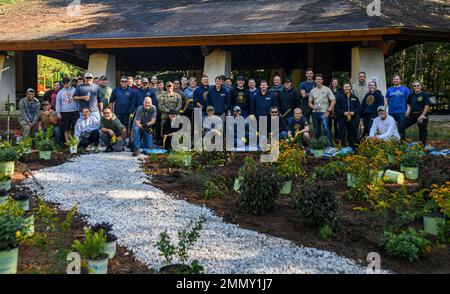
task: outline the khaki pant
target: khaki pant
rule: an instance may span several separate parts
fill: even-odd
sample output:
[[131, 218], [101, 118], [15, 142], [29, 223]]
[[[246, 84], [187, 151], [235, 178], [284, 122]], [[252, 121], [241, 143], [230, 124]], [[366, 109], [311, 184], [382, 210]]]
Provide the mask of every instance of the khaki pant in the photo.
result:
[[35, 132], [37, 128], [37, 124], [34, 124], [33, 127], [30, 127], [27, 122], [23, 121], [19, 121], [19, 122], [23, 129], [23, 136], [24, 138], [29, 136], [31, 135]]

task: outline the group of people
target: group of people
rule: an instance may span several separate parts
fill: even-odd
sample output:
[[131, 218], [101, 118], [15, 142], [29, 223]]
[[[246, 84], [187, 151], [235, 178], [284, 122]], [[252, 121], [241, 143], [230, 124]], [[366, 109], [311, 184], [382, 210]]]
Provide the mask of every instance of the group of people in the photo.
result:
[[[279, 134], [281, 139], [300, 137], [304, 144], [308, 145], [312, 137], [309, 126], [312, 120], [315, 138], [325, 136], [330, 147], [334, 141], [354, 148], [362, 137], [377, 137], [384, 140], [392, 138], [405, 138], [405, 130], [417, 122], [419, 129], [420, 142], [426, 145], [428, 116], [430, 101], [420, 82], [414, 81], [412, 91], [402, 84], [399, 75], [393, 76], [392, 85], [384, 96], [378, 88], [375, 80], [368, 82], [365, 72], [359, 72], [359, 81], [353, 85], [347, 82], [340, 86], [338, 79], [333, 78], [329, 87], [324, 85], [324, 75], [314, 73], [312, 69], [306, 69], [306, 80], [299, 85], [298, 91], [294, 88], [290, 79], [281, 80], [279, 76], [274, 76], [272, 88], [266, 80], [259, 81], [259, 88], [256, 80], [251, 78], [246, 81], [243, 76], [238, 76], [234, 87], [231, 79], [224, 76], [215, 77], [213, 86], [205, 73], [198, 84], [195, 77], [165, 82], [155, 77], [148, 78], [123, 76], [120, 80], [120, 85], [114, 89], [107, 86], [107, 77], [94, 78], [92, 74], [86, 73], [83, 78], [70, 79], [66, 77], [62, 81], [62, 86], [56, 81], [54, 89], [45, 93], [42, 104], [37, 100], [34, 89], [27, 89], [26, 98], [21, 100], [19, 121], [23, 128], [24, 137], [38, 130], [44, 130], [52, 125], [56, 142], [60, 144], [74, 135], [78, 138], [80, 147], [104, 145], [107, 151], [121, 151], [128, 144], [134, 155], [146, 148], [152, 148], [155, 144], [170, 149], [170, 137], [183, 126], [174, 127], [171, 123], [178, 115], [187, 116], [193, 124], [195, 108], [200, 109], [203, 117], [218, 117], [224, 125], [227, 116], [256, 118], [279, 116]], [[236, 135], [245, 138], [249, 133]]]

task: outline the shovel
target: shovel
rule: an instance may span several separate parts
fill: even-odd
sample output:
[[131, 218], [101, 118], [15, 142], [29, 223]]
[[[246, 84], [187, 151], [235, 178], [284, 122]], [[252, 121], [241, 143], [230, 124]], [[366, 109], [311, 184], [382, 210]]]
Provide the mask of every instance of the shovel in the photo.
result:
[[44, 190], [44, 188], [38, 181], [33, 174], [29, 169], [26, 163], [18, 162], [18, 169], [21, 173], [25, 174], [25, 172], [29, 173], [32, 177], [34, 181], [41, 190]]

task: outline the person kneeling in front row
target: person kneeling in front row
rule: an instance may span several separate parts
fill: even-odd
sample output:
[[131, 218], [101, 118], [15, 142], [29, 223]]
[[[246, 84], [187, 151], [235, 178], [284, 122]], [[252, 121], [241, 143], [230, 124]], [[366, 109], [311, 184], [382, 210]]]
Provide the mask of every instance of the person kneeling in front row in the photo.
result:
[[90, 145], [94, 145], [95, 149], [98, 150], [99, 138], [99, 122], [97, 118], [92, 115], [88, 107], [84, 107], [82, 111], [82, 118], [78, 119], [75, 129], [75, 135], [79, 143], [78, 147], [86, 148]]
[[388, 115], [384, 106], [379, 106], [377, 110], [378, 112], [378, 116], [373, 122], [370, 132], [369, 137], [379, 139], [384, 141], [388, 141], [394, 138], [400, 139], [400, 135], [397, 128], [395, 120], [392, 116]]
[[111, 108], [107, 107], [103, 111], [103, 116], [100, 122], [100, 139], [107, 148], [104, 152], [111, 152], [113, 151], [120, 152], [124, 150], [125, 142], [127, 135], [127, 131], [124, 125], [120, 121], [112, 112]]
[[[140, 149], [151, 148], [153, 145], [153, 127], [156, 122], [157, 108], [152, 104], [152, 100], [149, 96], [144, 99], [144, 104], [137, 109], [133, 128], [133, 146], [134, 150], [133, 152], [133, 156], [138, 156], [140, 152]], [[142, 141], [140, 140], [142, 135]]]

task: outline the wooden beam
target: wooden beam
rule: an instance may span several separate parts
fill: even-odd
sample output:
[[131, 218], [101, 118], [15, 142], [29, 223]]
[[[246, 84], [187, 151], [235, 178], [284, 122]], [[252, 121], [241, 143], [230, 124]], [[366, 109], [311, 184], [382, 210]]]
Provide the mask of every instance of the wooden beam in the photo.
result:
[[180, 46], [209, 46], [232, 45], [271, 44], [304, 43], [339, 42], [372, 41], [378, 41], [382, 40], [384, 35], [394, 35], [399, 34], [402, 30], [395, 28], [388, 28], [386, 29], [377, 29], [345, 31], [317, 32], [287, 33], [259, 34], [227, 35], [213, 35], [162, 37], [122, 38], [84, 39], [50, 40], [3, 41], [0, 41], [0, 50], [43, 50], [64, 49], [85, 48], [90, 49], [115, 48], [165, 47]]

